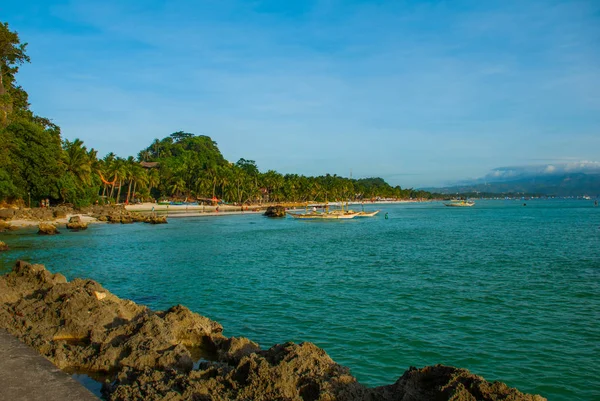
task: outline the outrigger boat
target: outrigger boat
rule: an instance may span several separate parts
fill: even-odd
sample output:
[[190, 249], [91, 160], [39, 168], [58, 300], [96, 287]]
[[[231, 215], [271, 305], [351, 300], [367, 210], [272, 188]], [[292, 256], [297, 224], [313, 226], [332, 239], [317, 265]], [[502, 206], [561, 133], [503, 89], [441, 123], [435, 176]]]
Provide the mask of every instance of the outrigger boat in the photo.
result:
[[286, 212], [287, 214], [296, 219], [319, 220], [342, 219], [351, 219], [358, 216], [361, 212], [356, 212], [349, 210], [344, 210], [343, 205], [341, 210], [329, 211], [329, 205], [325, 205], [325, 211], [321, 212], [317, 211], [315, 206], [309, 213], [308, 208], [308, 204], [307, 204], [305, 213], [298, 213]]
[[303, 219], [312, 220], [323, 219], [321, 220], [328, 219], [351, 219], [357, 217], [358, 213], [347, 213], [325, 212], [318, 212], [300, 213], [296, 213], [286, 212], [287, 214], [296, 219]]
[[379, 210], [375, 210], [377, 211], [367, 212], [363, 211], [359, 212], [358, 213], [356, 217], [373, 217], [379, 213], [381, 211]]
[[446, 203], [445, 206], [454, 207], [471, 207], [475, 205], [475, 202], [466, 200], [451, 200], [450, 203]]

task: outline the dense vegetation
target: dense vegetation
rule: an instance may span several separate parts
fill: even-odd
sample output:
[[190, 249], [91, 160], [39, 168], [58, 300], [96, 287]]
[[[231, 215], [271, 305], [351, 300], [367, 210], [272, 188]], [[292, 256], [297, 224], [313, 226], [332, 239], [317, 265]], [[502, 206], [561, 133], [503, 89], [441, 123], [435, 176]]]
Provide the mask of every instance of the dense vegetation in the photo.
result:
[[386, 198], [431, 198], [431, 193], [392, 187], [381, 178], [351, 179], [330, 175], [311, 177], [294, 174], [283, 175], [275, 171], [260, 172], [254, 160], [243, 159], [231, 164], [223, 157], [214, 141], [209, 137], [178, 131], [161, 140], [157, 139], [145, 149], [139, 152], [138, 157], [119, 158], [110, 153], [100, 160], [95, 149], [88, 150], [81, 140], [70, 141], [61, 138], [60, 128], [47, 119], [35, 115], [29, 108], [28, 95], [15, 81], [19, 66], [30, 60], [26, 54], [26, 44], [21, 44], [17, 33], [11, 31], [5, 22], [0, 29], [0, 201], [36, 205], [41, 199], [50, 199], [52, 203], [69, 203], [83, 205], [97, 202], [131, 202], [135, 200], [174, 198], [191, 200], [216, 198], [233, 203], [255, 202], [310, 201]]

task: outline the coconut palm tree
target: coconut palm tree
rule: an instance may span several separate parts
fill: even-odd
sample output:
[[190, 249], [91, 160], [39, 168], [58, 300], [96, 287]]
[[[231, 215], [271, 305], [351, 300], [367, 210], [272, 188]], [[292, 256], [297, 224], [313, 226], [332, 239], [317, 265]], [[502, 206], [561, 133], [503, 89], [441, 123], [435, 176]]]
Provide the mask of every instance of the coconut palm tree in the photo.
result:
[[81, 140], [76, 139], [72, 142], [65, 140], [63, 142], [62, 162], [65, 168], [66, 172], [72, 174], [80, 186], [89, 186], [91, 183], [91, 160], [86, 148]]

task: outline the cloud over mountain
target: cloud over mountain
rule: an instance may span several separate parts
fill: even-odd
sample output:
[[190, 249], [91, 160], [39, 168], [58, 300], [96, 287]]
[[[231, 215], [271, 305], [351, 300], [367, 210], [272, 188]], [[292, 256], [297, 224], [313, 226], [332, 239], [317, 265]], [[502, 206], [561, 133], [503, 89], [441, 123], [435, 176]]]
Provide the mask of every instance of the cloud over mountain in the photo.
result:
[[571, 174], [579, 173], [590, 174], [600, 174], [600, 162], [592, 161], [575, 161], [571, 162], [565, 162], [537, 165], [511, 166], [494, 168], [490, 173], [479, 179], [475, 180], [477, 182], [500, 182], [538, 176], [545, 176]]

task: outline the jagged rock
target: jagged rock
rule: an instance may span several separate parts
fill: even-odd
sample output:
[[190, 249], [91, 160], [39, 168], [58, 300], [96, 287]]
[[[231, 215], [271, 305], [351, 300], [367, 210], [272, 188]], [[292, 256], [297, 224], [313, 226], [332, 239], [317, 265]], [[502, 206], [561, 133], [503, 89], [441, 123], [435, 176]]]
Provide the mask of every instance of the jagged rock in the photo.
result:
[[244, 337], [232, 337], [230, 338], [224, 338], [218, 342], [217, 346], [218, 350], [217, 355], [219, 360], [228, 363], [237, 363], [244, 357], [256, 352], [260, 351], [260, 346], [256, 343]]
[[15, 210], [13, 209], [0, 209], [0, 220], [8, 220], [12, 219], [15, 215]]
[[68, 209], [60, 207], [62, 208], [57, 208], [52, 212], [55, 219], [62, 218], [66, 218], [67, 216], [67, 210]]
[[0, 221], [0, 232], [3, 232], [12, 228], [12, 227], [11, 223], [1, 220]]
[[166, 224], [168, 223], [167, 218], [166, 216], [149, 216], [145, 218], [144, 222], [152, 224]]
[[[441, 365], [409, 370], [392, 385], [369, 389], [357, 382], [348, 369], [334, 362], [325, 351], [310, 343], [276, 345], [263, 352], [256, 343], [244, 338], [224, 338], [220, 324], [178, 305], [160, 313], [115, 296], [94, 281], [77, 279], [69, 282], [61, 274], [52, 274], [40, 265], [18, 262], [11, 273], [0, 277], [0, 326], [33, 347], [59, 367], [94, 372], [113, 372], [102, 389], [107, 400], [239, 400], [282, 400], [305, 401], [310, 400], [419, 401], [423, 400], [456, 401], [543, 401], [543, 397], [524, 394], [499, 382], [490, 383], [466, 370]], [[194, 370], [192, 355], [188, 349], [205, 349], [205, 360]]]
[[81, 217], [77, 215], [75, 216], [70, 217], [69, 221], [66, 225], [67, 229], [78, 231], [79, 230], [84, 230], [88, 228], [88, 224], [82, 221]]
[[38, 234], [45, 235], [51, 235], [58, 234], [60, 233], [55, 225], [46, 223], [40, 223], [39, 226]]
[[264, 214], [264, 216], [271, 217], [285, 217], [286, 215], [285, 206], [281, 206], [277, 205], [279, 206], [269, 206], [266, 210]]
[[9, 249], [8, 245], [2, 241], [0, 241], [0, 252], [3, 251], [8, 251]]
[[90, 371], [106, 372], [126, 366], [139, 370], [147, 367], [165, 369], [175, 369], [185, 372], [192, 370], [193, 361], [186, 346], [197, 347], [214, 346], [215, 340], [221, 338], [222, 326], [209, 319], [194, 313], [182, 306], [176, 306], [164, 312], [156, 312], [127, 300], [119, 299], [94, 281], [77, 279], [68, 283], [62, 275], [53, 275], [42, 266], [19, 261], [11, 273], [0, 278], [0, 325], [35, 348], [60, 368], [73, 367]]
[[491, 401], [501, 400], [522, 401], [542, 401], [546, 399], [538, 395], [523, 394], [516, 389], [512, 388], [501, 382], [488, 382], [482, 377], [471, 374], [468, 370], [442, 365], [435, 365], [419, 369], [412, 367], [403, 374], [394, 385], [380, 387], [373, 390], [374, 395], [383, 400], [401, 400], [422, 401], [437, 400], [468, 401], [472, 400]]

